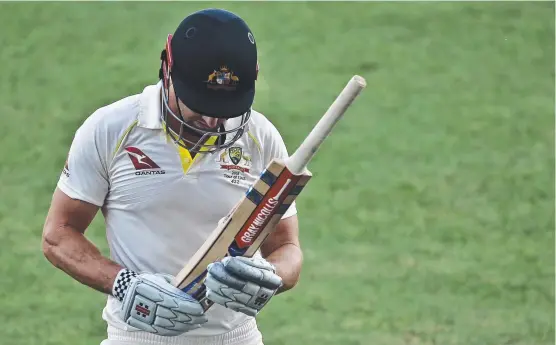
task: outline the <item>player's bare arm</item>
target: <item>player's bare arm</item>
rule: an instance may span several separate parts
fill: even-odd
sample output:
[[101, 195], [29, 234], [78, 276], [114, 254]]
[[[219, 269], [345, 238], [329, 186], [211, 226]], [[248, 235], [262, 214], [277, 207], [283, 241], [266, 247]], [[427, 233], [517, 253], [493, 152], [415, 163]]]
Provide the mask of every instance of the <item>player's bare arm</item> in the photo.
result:
[[123, 267], [103, 256], [96, 246], [84, 236], [85, 231], [97, 214], [99, 207], [81, 200], [72, 199], [57, 188], [53, 194], [52, 202], [43, 229], [42, 246], [44, 255], [53, 265], [62, 270], [78, 281], [103, 293], [110, 294], [116, 276]]
[[294, 287], [299, 280], [303, 260], [303, 256], [299, 240], [298, 217], [295, 215], [290, 217], [280, 220], [274, 231], [266, 240], [261, 247], [262, 256], [276, 268], [276, 274], [282, 278], [282, 285], [276, 293], [280, 293], [288, 290]]
[[[199, 303], [170, 284], [172, 277], [160, 274], [152, 274], [148, 273], [138, 274], [127, 269], [102, 255], [98, 248], [83, 235], [98, 211], [99, 207], [84, 201], [70, 198], [56, 187], [44, 226], [42, 243], [44, 256], [54, 265], [78, 281], [99, 291], [114, 296], [122, 301], [121, 316], [126, 323], [140, 329], [163, 336], [174, 336], [200, 327], [207, 319], [204, 315], [204, 311]], [[158, 310], [165, 309], [169, 310], [166, 323], [161, 321], [162, 316], [151, 320], [145, 319], [144, 314], [136, 313], [137, 308], [143, 307]], [[159, 296], [166, 296], [161, 301]]]

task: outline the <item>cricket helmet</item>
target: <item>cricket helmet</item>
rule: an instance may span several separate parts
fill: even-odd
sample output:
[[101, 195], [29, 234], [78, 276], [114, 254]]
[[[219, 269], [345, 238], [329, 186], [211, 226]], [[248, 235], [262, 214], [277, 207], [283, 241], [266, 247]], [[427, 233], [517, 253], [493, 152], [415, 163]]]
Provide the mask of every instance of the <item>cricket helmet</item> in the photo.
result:
[[[229, 147], [243, 135], [250, 118], [255, 92], [255, 83], [258, 73], [257, 47], [253, 34], [243, 19], [231, 12], [220, 9], [205, 9], [191, 14], [182, 20], [173, 35], [168, 35], [166, 46], [161, 55], [162, 62], [159, 77], [163, 82], [163, 103], [162, 115], [165, 125], [169, 116], [182, 125], [178, 131], [167, 126], [167, 132], [176, 143], [185, 147], [194, 152], [210, 152]], [[240, 118], [234, 122], [234, 128], [226, 128], [226, 124], [222, 125], [216, 130], [209, 130], [196, 127], [184, 120], [178, 107], [178, 114], [173, 113], [169, 105], [170, 82], [177, 98], [194, 112], [204, 116], [222, 119]], [[184, 137], [185, 132], [201, 138], [195, 143]], [[215, 143], [207, 144], [207, 140], [212, 137], [216, 137]]]

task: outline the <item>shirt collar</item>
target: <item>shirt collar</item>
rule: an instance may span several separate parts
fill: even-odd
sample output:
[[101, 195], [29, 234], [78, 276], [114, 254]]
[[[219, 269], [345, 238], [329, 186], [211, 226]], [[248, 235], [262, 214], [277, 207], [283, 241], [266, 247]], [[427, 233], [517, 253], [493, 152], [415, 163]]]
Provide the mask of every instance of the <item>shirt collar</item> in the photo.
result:
[[139, 107], [138, 122], [137, 126], [150, 129], [162, 129], [161, 108], [162, 110], [161, 101], [162, 80], [157, 83], [158, 84], [146, 86], [140, 96]]

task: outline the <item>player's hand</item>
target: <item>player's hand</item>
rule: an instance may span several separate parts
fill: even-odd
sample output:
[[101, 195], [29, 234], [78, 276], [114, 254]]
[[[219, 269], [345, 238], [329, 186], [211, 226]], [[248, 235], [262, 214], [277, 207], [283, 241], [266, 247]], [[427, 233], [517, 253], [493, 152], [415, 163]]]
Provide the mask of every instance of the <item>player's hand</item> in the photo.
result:
[[[200, 303], [187, 294], [171, 284], [172, 276], [146, 273], [127, 278], [128, 282], [126, 290], [115, 288], [116, 297], [123, 295], [122, 306], [120, 312], [121, 318], [129, 325], [148, 332], [163, 336], [175, 336], [200, 327], [207, 319]], [[115, 284], [122, 280], [119, 274]]]
[[208, 272], [204, 283], [207, 289], [206, 296], [209, 300], [231, 309], [245, 314], [251, 316], [256, 316], [259, 312], [282, 285], [282, 280], [275, 272], [274, 266], [267, 261], [261, 258], [231, 257], [227, 257], [218, 262], [208, 265]]

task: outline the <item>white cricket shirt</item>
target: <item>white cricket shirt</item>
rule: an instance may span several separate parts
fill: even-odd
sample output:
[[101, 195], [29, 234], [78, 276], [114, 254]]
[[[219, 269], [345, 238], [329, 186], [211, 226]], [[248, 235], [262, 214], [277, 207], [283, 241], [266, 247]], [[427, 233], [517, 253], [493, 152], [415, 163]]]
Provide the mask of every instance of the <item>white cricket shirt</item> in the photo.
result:
[[[283, 139], [272, 123], [260, 113], [253, 110], [247, 132], [230, 148], [213, 154], [198, 154], [192, 161], [186, 150], [182, 149], [168, 139], [161, 122], [161, 83], [146, 87], [142, 93], [125, 98], [95, 111], [76, 132], [69, 154], [67, 163], [59, 179], [58, 188], [70, 197], [100, 206], [105, 219], [107, 239], [112, 260], [136, 272], [166, 273], [176, 275], [214, 229], [218, 221], [227, 214], [261, 173], [273, 157], [285, 158], [288, 154]], [[207, 313], [208, 321], [202, 328], [182, 335], [215, 335], [227, 332], [243, 325], [252, 318], [215, 304]], [[102, 315], [111, 329], [136, 331], [119, 320], [120, 302], [110, 295]], [[293, 203], [283, 218], [297, 214]], [[237, 126], [238, 119], [228, 120], [230, 128]]]

